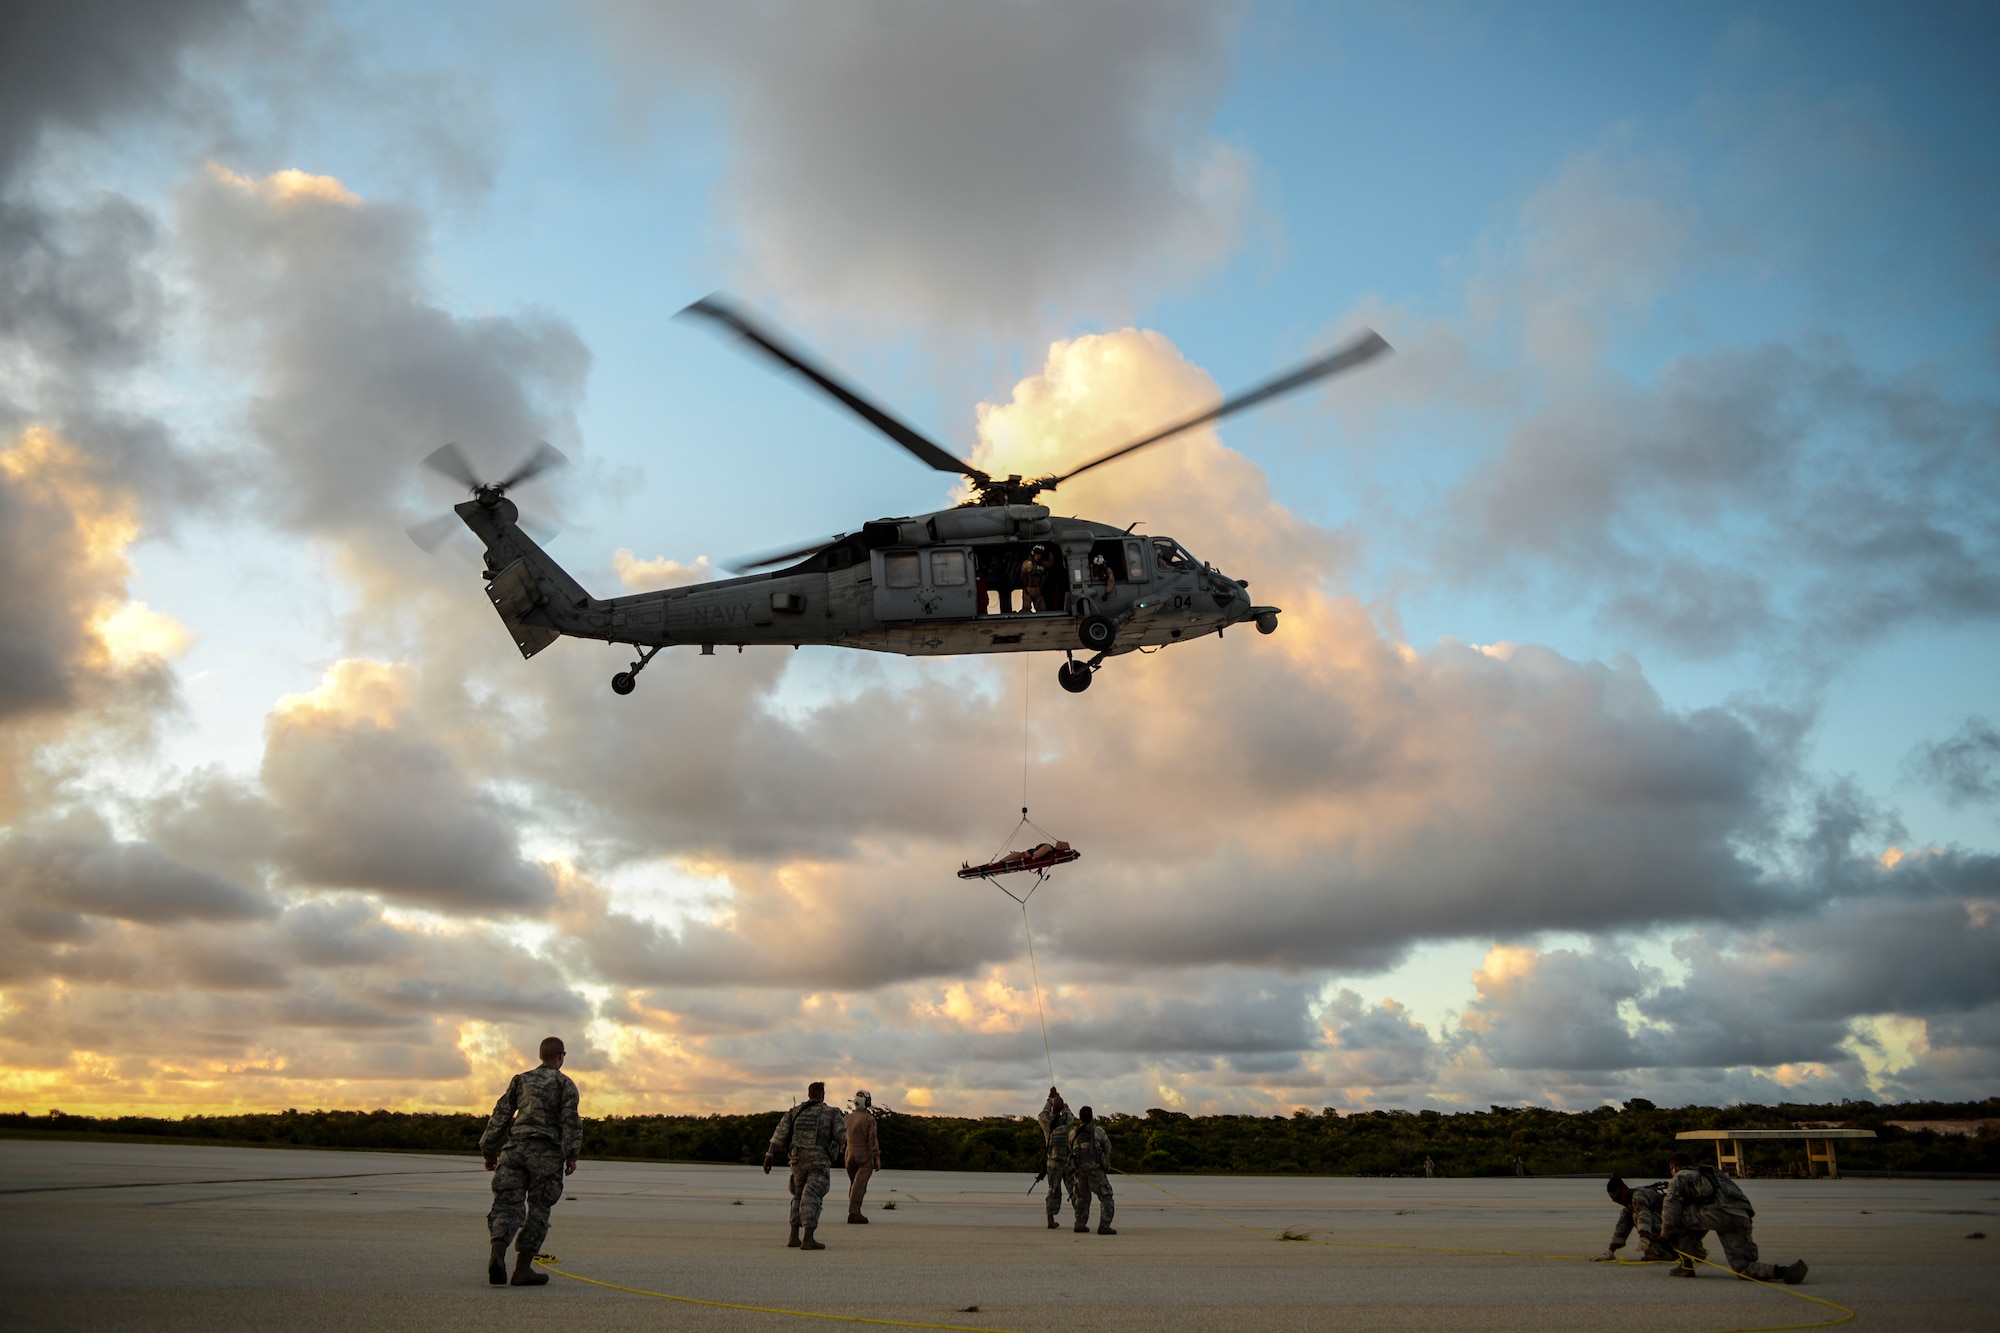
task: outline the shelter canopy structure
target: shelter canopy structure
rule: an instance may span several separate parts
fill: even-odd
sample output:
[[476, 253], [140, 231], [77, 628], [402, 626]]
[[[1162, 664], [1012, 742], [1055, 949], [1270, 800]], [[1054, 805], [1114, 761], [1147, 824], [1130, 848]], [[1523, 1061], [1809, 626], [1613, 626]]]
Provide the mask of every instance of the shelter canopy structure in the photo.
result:
[[1806, 1173], [1809, 1178], [1816, 1177], [1818, 1165], [1824, 1163], [1830, 1179], [1839, 1179], [1839, 1172], [1834, 1146], [1836, 1140], [1876, 1139], [1876, 1131], [1859, 1129], [1807, 1128], [1803, 1129], [1735, 1129], [1682, 1131], [1675, 1136], [1679, 1140], [1709, 1140], [1715, 1143], [1717, 1170], [1726, 1170], [1740, 1178], [1744, 1173], [1746, 1154], [1743, 1145], [1747, 1141], [1770, 1140], [1806, 1140]]

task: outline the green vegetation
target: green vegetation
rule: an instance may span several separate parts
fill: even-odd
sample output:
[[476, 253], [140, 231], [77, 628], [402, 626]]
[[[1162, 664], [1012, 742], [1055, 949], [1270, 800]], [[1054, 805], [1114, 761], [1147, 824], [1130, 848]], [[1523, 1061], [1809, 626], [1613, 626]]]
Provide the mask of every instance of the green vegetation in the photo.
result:
[[[1677, 1131], [1714, 1128], [1791, 1128], [1818, 1121], [1877, 1130], [1879, 1140], [1840, 1143], [1839, 1159], [1846, 1170], [2000, 1173], [2000, 1136], [1991, 1127], [1972, 1137], [1901, 1131], [1888, 1120], [2000, 1118], [2000, 1097], [1977, 1103], [1917, 1103], [1656, 1108], [1644, 1099], [1576, 1114], [1526, 1106], [1457, 1113], [1376, 1111], [1344, 1115], [1298, 1111], [1289, 1116], [1191, 1116], [1162, 1110], [1102, 1117], [1120, 1167], [1145, 1174], [1419, 1175], [1428, 1156], [1443, 1176], [1512, 1175], [1516, 1158], [1535, 1175], [1612, 1172], [1648, 1179], [1660, 1175]], [[0, 1114], [0, 1133], [179, 1140], [240, 1144], [475, 1154], [483, 1115], [288, 1110], [281, 1113], [159, 1118]], [[1042, 1157], [1042, 1135], [1032, 1119], [1005, 1117], [970, 1119], [888, 1114], [880, 1126], [884, 1160], [895, 1169], [1033, 1172]], [[749, 1115], [604, 1117], [584, 1121], [587, 1158], [754, 1164], [760, 1161], [779, 1112]], [[1803, 1145], [1771, 1143], [1751, 1147], [1752, 1174], [1796, 1174], [1802, 1169]]]

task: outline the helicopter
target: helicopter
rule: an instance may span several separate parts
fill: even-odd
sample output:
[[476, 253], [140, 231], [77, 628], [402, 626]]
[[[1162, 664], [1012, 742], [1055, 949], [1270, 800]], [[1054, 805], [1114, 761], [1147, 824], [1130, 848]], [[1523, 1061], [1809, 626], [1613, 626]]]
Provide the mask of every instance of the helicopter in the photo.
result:
[[[615, 694], [630, 695], [644, 669], [665, 646], [696, 645], [709, 656], [717, 645], [826, 645], [920, 656], [1063, 651], [1057, 679], [1065, 692], [1082, 693], [1109, 657], [1190, 641], [1248, 621], [1264, 634], [1275, 633], [1282, 608], [1252, 603], [1247, 584], [1196, 558], [1171, 537], [1055, 514], [1037, 499], [1086, 472], [1366, 362], [1391, 348], [1371, 330], [1346, 345], [1059, 475], [997, 477], [975, 468], [880, 408], [718, 296], [697, 300], [680, 313], [724, 327], [785, 368], [796, 372], [927, 465], [968, 479], [972, 495], [952, 509], [865, 521], [858, 529], [738, 564], [737, 577], [607, 599], [593, 597], [524, 530], [509, 490], [567, 460], [546, 442], [499, 482], [482, 482], [456, 443], [435, 450], [423, 463], [468, 488], [470, 496], [451, 511], [485, 546], [485, 591], [524, 659], [566, 636], [629, 645], [637, 658], [610, 680]], [[444, 516], [408, 530], [420, 546], [433, 547], [455, 524]]]

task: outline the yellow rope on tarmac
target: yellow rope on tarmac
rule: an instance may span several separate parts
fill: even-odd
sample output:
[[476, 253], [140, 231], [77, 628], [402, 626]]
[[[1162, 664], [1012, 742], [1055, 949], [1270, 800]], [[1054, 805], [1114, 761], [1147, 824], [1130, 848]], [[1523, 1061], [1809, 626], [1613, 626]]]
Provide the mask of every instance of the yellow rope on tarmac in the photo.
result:
[[557, 1276], [612, 1290], [682, 1303], [751, 1312], [873, 1325], [950, 1331], [954, 1333], [1017, 1333], [1017, 1331], [968, 1326], [816, 1312], [735, 1303], [682, 1296], [615, 1284], [569, 1272], [559, 1267], [561, 1261], [554, 1256], [539, 1253], [533, 1261]]
[[[1331, 1241], [1286, 1233], [1275, 1235], [1208, 1210], [1149, 1179], [1112, 1167], [1113, 1171], [1144, 1184], [1204, 1216], [1269, 1239], [1337, 1248], [1352, 1248], [1488, 1255], [1544, 1260], [1587, 1260], [1590, 1256], [1570, 1254], [1548, 1254], [1481, 1248]], [[1815, 1322], [1717, 1330], [1711, 1333], [1779, 1333], [1836, 1326], [1852, 1320], [1857, 1316], [1853, 1310], [1837, 1303], [1794, 1290], [1787, 1286], [1747, 1277], [1705, 1259], [1679, 1252], [1687, 1259], [1799, 1299], [1839, 1311], [1839, 1317]], [[1649, 1266], [1673, 1261], [1634, 1261], [1621, 1258], [1616, 1261], [1621, 1266]]]

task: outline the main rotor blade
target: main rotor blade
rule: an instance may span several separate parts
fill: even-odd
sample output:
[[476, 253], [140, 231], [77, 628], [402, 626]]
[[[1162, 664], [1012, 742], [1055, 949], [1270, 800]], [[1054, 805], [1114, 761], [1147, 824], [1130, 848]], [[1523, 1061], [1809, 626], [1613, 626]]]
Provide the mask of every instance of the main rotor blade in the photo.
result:
[[722, 567], [732, 573], [741, 574], [772, 566], [793, 562], [819, 552], [846, 534], [842, 533], [819, 539], [807, 545], [739, 557], [725, 562]]
[[1363, 335], [1343, 349], [1294, 369], [1162, 430], [1112, 451], [1053, 479], [1048, 484], [1051, 488], [1082, 473], [1193, 428], [1247, 409], [1363, 363], [1392, 348], [1377, 332], [1368, 329]]
[[963, 475], [983, 482], [991, 479], [939, 445], [894, 418], [750, 322], [746, 317], [714, 296], [695, 301], [679, 313], [706, 317], [737, 332], [772, 358], [806, 376], [812, 382], [935, 470]]
[[422, 460], [423, 465], [461, 484], [468, 490], [476, 490], [482, 484], [457, 442], [451, 442], [440, 447]]
[[527, 481], [552, 468], [567, 465], [568, 461], [565, 455], [548, 443], [539, 441], [535, 449], [512, 474], [495, 484], [495, 489], [503, 491]]
[[455, 530], [461, 526], [461, 520], [455, 512], [442, 515], [408, 527], [405, 532], [418, 547], [428, 553], [433, 551]]

